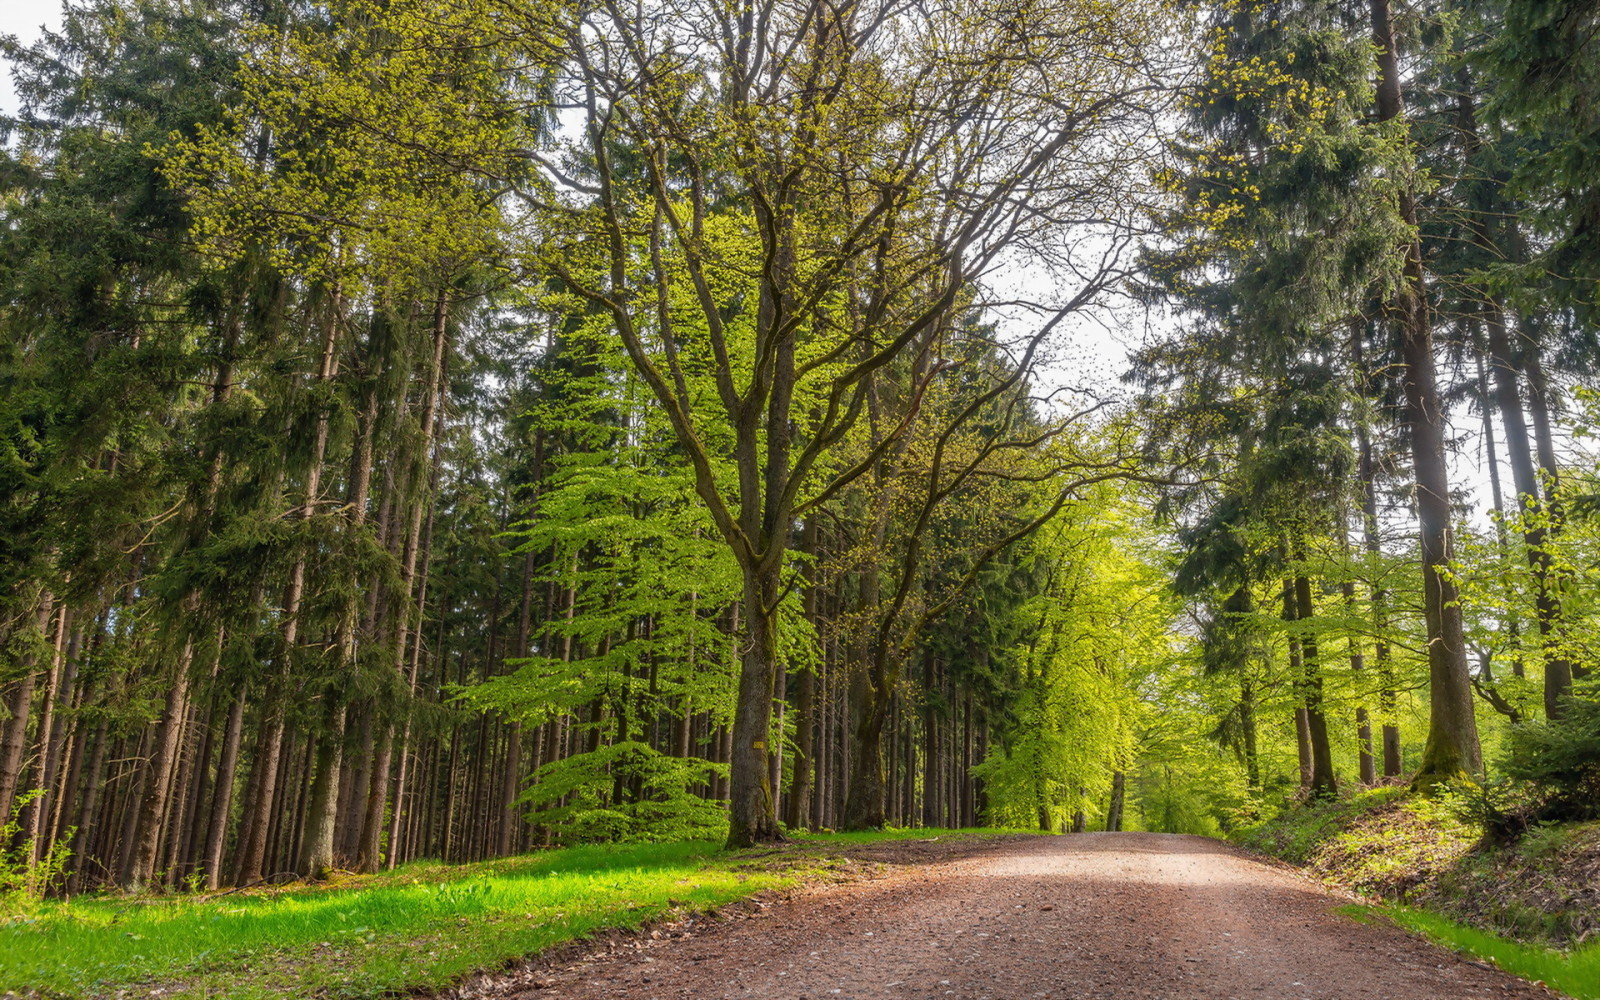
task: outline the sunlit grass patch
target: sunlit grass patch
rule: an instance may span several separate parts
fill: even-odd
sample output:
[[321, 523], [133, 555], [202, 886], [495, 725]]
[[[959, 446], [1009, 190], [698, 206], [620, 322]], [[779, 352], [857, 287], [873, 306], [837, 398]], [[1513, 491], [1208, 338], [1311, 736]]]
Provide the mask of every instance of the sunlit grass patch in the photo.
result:
[[439, 986], [599, 929], [635, 926], [675, 908], [705, 909], [795, 881], [786, 872], [735, 871], [738, 855], [719, 855], [713, 842], [574, 848], [465, 866], [418, 863], [372, 879], [350, 879], [344, 887], [221, 896], [202, 900], [97, 898], [45, 905], [0, 927], [0, 992], [32, 990], [44, 996], [96, 996], [123, 986], [159, 983], [173, 992], [238, 998], [292, 996], [368, 997], [391, 991]]
[[635, 927], [670, 913], [708, 910], [767, 889], [783, 888], [833, 865], [830, 850], [887, 841], [992, 836], [996, 831], [916, 830], [798, 837], [798, 843], [779, 851], [722, 852], [718, 843], [703, 841], [565, 848], [465, 865], [420, 860], [377, 876], [349, 876], [326, 886], [265, 889], [208, 897], [87, 897], [67, 902], [43, 902], [0, 921], [0, 994], [70, 998], [150, 994], [241, 1000], [289, 997], [352, 1000], [434, 989], [597, 931]]
[[1494, 965], [1507, 972], [1525, 979], [1538, 982], [1578, 1000], [1600, 1000], [1600, 943], [1592, 943], [1565, 951], [1518, 943], [1415, 908], [1399, 906], [1348, 906], [1340, 910], [1360, 920], [1380, 915], [1415, 933], [1419, 933], [1433, 942]]

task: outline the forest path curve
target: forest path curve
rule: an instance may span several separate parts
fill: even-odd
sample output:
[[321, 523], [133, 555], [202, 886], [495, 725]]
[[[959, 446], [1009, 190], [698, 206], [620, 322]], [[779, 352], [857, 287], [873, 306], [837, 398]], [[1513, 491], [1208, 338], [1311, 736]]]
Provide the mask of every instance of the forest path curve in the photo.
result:
[[1361, 924], [1335, 911], [1345, 901], [1292, 873], [1214, 840], [1189, 836], [1127, 833], [1027, 837], [963, 844], [947, 859], [901, 867], [882, 879], [814, 888], [754, 910], [750, 919], [694, 922], [692, 933], [563, 964], [537, 966], [478, 983], [461, 995], [526, 1000], [670, 1000], [674, 998], [777, 1000], [1345, 1000], [1452, 1000], [1551, 997], [1549, 992], [1427, 944], [1384, 922]]

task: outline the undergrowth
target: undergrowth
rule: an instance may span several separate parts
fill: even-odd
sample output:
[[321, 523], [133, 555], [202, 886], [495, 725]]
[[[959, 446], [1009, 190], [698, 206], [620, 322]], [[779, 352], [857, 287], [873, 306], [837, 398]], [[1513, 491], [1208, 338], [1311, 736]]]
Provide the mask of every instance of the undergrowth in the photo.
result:
[[1533, 948], [1572, 948], [1600, 938], [1600, 822], [1534, 825], [1509, 845], [1487, 836], [1471, 791], [1430, 797], [1413, 796], [1400, 787], [1358, 792], [1344, 799], [1301, 805], [1235, 835], [1242, 846], [1290, 861], [1326, 883], [1359, 892], [1372, 900], [1418, 908]]

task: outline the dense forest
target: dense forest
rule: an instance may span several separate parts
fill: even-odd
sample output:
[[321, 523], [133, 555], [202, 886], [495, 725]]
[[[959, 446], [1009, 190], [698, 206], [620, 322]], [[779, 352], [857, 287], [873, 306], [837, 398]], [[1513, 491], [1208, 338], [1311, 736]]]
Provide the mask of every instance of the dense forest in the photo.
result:
[[[1382, 782], [1498, 789], [1493, 809], [1582, 813], [1598, 772], [1594, 688], [1600, 498], [1588, 433], [1600, 416], [1600, 9], [1584, 2], [1203, 0], [774, 0], [648, 4], [433, 0], [68, 0], [58, 29], [1, 45], [22, 105], [0, 128], [0, 814], [5, 872], [49, 890], [213, 888], [433, 858], [468, 861], [560, 844], [711, 835], [748, 846], [797, 830], [921, 825], [1219, 832], [1288, 803]], [[1063, 345], [1118, 354], [1113, 381], [1074, 371]]]

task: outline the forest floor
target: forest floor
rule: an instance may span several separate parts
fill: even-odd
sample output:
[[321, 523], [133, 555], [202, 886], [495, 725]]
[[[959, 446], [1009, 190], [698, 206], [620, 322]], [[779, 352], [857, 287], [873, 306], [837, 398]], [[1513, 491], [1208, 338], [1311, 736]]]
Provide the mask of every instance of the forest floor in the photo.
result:
[[1539, 825], [1511, 844], [1489, 843], [1480, 828], [1463, 821], [1449, 801], [1407, 795], [1405, 788], [1388, 787], [1359, 792], [1339, 800], [1302, 806], [1238, 834], [1240, 845], [1297, 865], [1328, 886], [1352, 890], [1371, 900], [1422, 907], [1486, 931], [1534, 945], [1561, 948], [1600, 945], [1600, 822]]
[[1111, 1000], [1421, 1000], [1550, 997], [1546, 990], [1430, 945], [1385, 921], [1357, 922], [1340, 911], [1350, 902], [1294, 872], [1217, 841], [1197, 837], [1132, 833], [1014, 837], [977, 841], [942, 838], [867, 845], [848, 851], [854, 861], [881, 866], [855, 882], [798, 887], [631, 935], [617, 934], [545, 956], [517, 970], [462, 983], [449, 1000], [651, 1000], [682, 997], [829, 1000], [954, 997], [963, 1000]]
[[1398, 786], [1359, 791], [1335, 800], [1303, 804], [1233, 835], [1243, 847], [1288, 862], [1329, 888], [1357, 893], [1382, 916], [1529, 979], [1541, 980], [1578, 998], [1600, 1000], [1600, 822], [1538, 824], [1511, 843], [1493, 841], [1453, 796], [1419, 797]]

